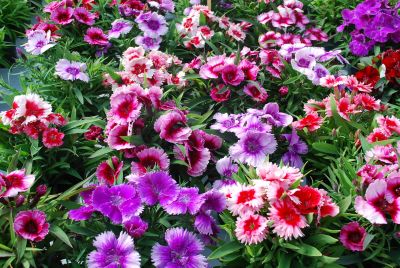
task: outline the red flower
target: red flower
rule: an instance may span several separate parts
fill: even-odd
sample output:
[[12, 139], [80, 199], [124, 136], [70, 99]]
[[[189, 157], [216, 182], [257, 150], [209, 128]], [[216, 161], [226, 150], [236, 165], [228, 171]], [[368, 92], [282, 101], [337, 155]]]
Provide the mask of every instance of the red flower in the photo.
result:
[[16, 233], [20, 236], [26, 239], [37, 242], [43, 240], [49, 231], [49, 225], [46, 221], [46, 215], [44, 212], [37, 210], [31, 210], [27, 211], [22, 211], [17, 214], [14, 221], [14, 228]]
[[102, 128], [94, 125], [92, 125], [87, 132], [84, 133], [84, 138], [87, 140], [95, 140], [101, 137], [102, 133]]
[[400, 50], [392, 51], [394, 50], [390, 50], [383, 53], [382, 58], [382, 63], [385, 65], [386, 69], [386, 79], [387, 79], [392, 82], [396, 82], [396, 78], [399, 79], [400, 77]]
[[49, 148], [58, 147], [62, 145], [63, 143], [64, 133], [60, 132], [55, 128], [47, 128], [43, 133], [42, 141], [45, 147]]
[[373, 88], [379, 80], [380, 78], [379, 71], [375, 68], [371, 66], [368, 66], [363, 69], [359, 71], [355, 74], [355, 76], [359, 82], [361, 82], [365, 84], [370, 84]]
[[306, 128], [309, 130], [308, 131], [312, 132], [318, 129], [319, 129], [323, 122], [323, 118], [319, 117], [317, 113], [315, 112], [311, 112], [311, 113], [307, 115], [307, 116], [300, 120], [292, 123], [293, 127], [297, 129], [298, 130], [303, 130], [301, 129]]
[[318, 205], [320, 204], [321, 199], [321, 195], [319, 191], [318, 190], [308, 186], [302, 186], [298, 188], [298, 190], [292, 195], [297, 198], [299, 202], [297, 204], [296, 202], [296, 207], [299, 211], [302, 214], [306, 214], [313, 213], [317, 212]]

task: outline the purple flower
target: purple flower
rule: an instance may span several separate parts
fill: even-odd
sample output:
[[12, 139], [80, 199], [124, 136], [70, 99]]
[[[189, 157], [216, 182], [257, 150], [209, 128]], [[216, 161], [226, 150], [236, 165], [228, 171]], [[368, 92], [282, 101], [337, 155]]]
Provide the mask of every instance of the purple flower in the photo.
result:
[[149, 36], [156, 37], [161, 36], [166, 34], [168, 30], [166, 21], [164, 17], [154, 12], [150, 13], [151, 14], [145, 13], [144, 17], [143, 15], [139, 16], [135, 21], [140, 25], [138, 25], [139, 29], [146, 33]]
[[158, 36], [154, 37], [144, 34], [143, 36], [138, 36], [135, 38], [135, 42], [138, 46], [142, 46], [145, 50], [158, 50], [160, 46], [161, 40], [162, 39]]
[[264, 132], [271, 132], [272, 128], [271, 125], [262, 122], [262, 118], [253, 114], [246, 114], [240, 118], [240, 128], [234, 129], [233, 131], [239, 138], [244, 135], [249, 131]]
[[199, 189], [195, 187], [190, 187], [192, 188], [181, 188], [179, 189], [179, 193], [176, 199], [172, 202], [164, 206], [164, 208], [168, 214], [174, 215], [183, 214], [187, 213], [188, 212], [193, 215], [197, 213], [199, 210], [203, 202], [202, 196], [198, 193]]
[[207, 266], [206, 258], [200, 254], [204, 247], [202, 243], [196, 238], [194, 234], [182, 228], [173, 228], [167, 230], [165, 234], [166, 246], [161, 245], [158, 243], [153, 246], [151, 255], [152, 261], [155, 267], [160, 268], [168, 267], [169, 268], [206, 268]]
[[56, 70], [55, 74], [59, 76], [61, 79], [66, 80], [80, 80], [85, 82], [89, 82], [89, 78], [86, 72], [87, 67], [85, 63], [77, 62], [73, 61], [69, 61], [65, 59], [60, 59], [57, 63], [55, 69]]
[[222, 176], [228, 178], [232, 178], [232, 175], [238, 172], [238, 165], [232, 163], [232, 159], [228, 157], [225, 157], [217, 161], [216, 166], [217, 172]]
[[137, 213], [141, 205], [141, 201], [136, 192], [134, 186], [126, 184], [120, 184], [122, 185], [117, 185], [110, 188], [106, 186], [100, 186], [95, 189], [93, 193], [93, 207], [104, 215], [108, 217], [115, 224], [120, 224], [125, 221]]
[[279, 112], [279, 105], [276, 103], [268, 103], [264, 106], [263, 110], [263, 114], [262, 117], [267, 119], [268, 122], [274, 126], [279, 127], [287, 126], [291, 124], [293, 120], [292, 116], [289, 115], [285, 113]]
[[219, 228], [216, 223], [215, 219], [210, 215], [210, 212], [201, 212], [195, 217], [195, 221], [194, 225], [197, 230], [200, 234], [207, 235], [214, 235], [218, 233], [220, 229]]
[[108, 35], [109, 38], [118, 38], [122, 35], [126, 34], [130, 32], [133, 26], [132, 26], [131, 22], [123, 19], [117, 19], [111, 24], [112, 26], [113, 27], [109, 30]]
[[314, 74], [310, 77], [308, 77], [308, 78], [313, 81], [311, 82], [315, 85], [319, 85], [320, 83], [320, 79], [330, 74], [329, 70], [327, 69], [322, 65], [318, 63], [317, 63], [314, 68]]
[[157, 171], [159, 172], [148, 173], [138, 179], [137, 189], [142, 201], [148, 205], [155, 205], [158, 201], [163, 207], [174, 201], [177, 197], [179, 193], [179, 189], [177, 184], [175, 180], [166, 172], [162, 171]]
[[129, 235], [130, 235], [135, 238], [139, 238], [145, 233], [148, 228], [148, 226], [147, 222], [143, 221], [139, 216], [134, 216], [124, 223], [124, 226]]
[[39, 55], [43, 53], [52, 47], [56, 45], [51, 39], [49, 34], [42, 30], [37, 30], [30, 32], [27, 37], [28, 41], [27, 43], [23, 45], [26, 51], [34, 55]]
[[132, 238], [125, 232], [121, 232], [117, 239], [113, 232], [109, 231], [98, 235], [93, 243], [94, 247], [96, 247], [96, 250], [91, 252], [88, 256], [87, 263], [89, 268], [109, 267], [134, 268], [140, 268], [140, 256], [138, 252], [134, 249], [134, 243]]
[[285, 134], [281, 135], [289, 142], [288, 152], [287, 152], [282, 156], [282, 160], [284, 164], [292, 166], [298, 168], [302, 168], [303, 164], [303, 162], [300, 156], [301, 154], [305, 154], [308, 152], [308, 148], [305, 142], [301, 141], [295, 129], [293, 129], [291, 134]]
[[277, 143], [273, 135], [269, 133], [261, 132], [250, 131], [243, 135], [237, 143], [230, 147], [229, 152], [231, 156], [235, 161], [239, 161], [254, 166], [254, 167], [260, 165], [265, 161], [266, 155], [271, 154], [275, 151], [277, 147]]
[[210, 190], [202, 194], [203, 201], [204, 200], [200, 208], [200, 211], [205, 212], [211, 211], [215, 211], [219, 213], [223, 211], [226, 207], [226, 200], [224, 194], [221, 193], [215, 190]]
[[216, 123], [211, 126], [211, 129], [219, 130], [222, 134], [223, 133], [227, 131], [231, 132], [239, 126], [240, 121], [238, 120], [239, 118], [238, 116], [234, 114], [230, 115], [228, 114], [216, 113], [213, 118], [213, 119], [217, 121]]

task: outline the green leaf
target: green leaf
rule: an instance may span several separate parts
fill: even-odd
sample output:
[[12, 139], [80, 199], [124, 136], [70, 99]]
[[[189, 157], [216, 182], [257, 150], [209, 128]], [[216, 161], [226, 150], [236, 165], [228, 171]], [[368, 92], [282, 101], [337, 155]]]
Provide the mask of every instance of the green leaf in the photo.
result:
[[16, 260], [20, 261], [24, 255], [26, 249], [27, 241], [28, 240], [18, 237], [17, 240], [16, 248], [18, 259]]
[[323, 256], [322, 255], [322, 253], [316, 248], [310, 245], [306, 244], [300, 244], [298, 245], [299, 249], [297, 250], [293, 250], [302, 255], [308, 256], [315, 257]]
[[243, 246], [243, 245], [235, 241], [233, 241], [219, 247], [212, 252], [208, 257], [209, 260], [222, 258], [223, 257], [228, 255], [242, 248]]
[[345, 213], [350, 206], [352, 202], [352, 196], [350, 195], [346, 197], [345, 198], [338, 202], [338, 205], [340, 209], [340, 213]]
[[91, 155], [90, 154], [89, 158], [95, 158], [101, 156], [102, 156], [109, 153], [113, 151], [114, 150], [109, 147], [104, 147], [106, 148], [102, 148], [95, 152]]
[[81, 104], [84, 104], [84, 101], [82, 93], [78, 88], [74, 87], [73, 90], [77, 98]]
[[339, 240], [331, 236], [324, 234], [317, 234], [310, 237], [305, 241], [309, 244], [311, 244], [317, 246], [323, 246], [329, 244], [334, 244]]
[[314, 142], [312, 145], [313, 148], [318, 151], [323, 153], [330, 154], [338, 154], [338, 150], [337, 149], [334, 145], [322, 142]]
[[375, 236], [375, 235], [370, 234], [368, 233], [363, 243], [363, 250], [365, 250], [369, 245]]
[[71, 243], [66, 233], [59, 227], [55, 225], [52, 225], [50, 228], [50, 232], [70, 247], [73, 248]]
[[0, 251], [0, 258], [5, 257], [14, 257], [15, 255], [14, 253], [1, 250]]

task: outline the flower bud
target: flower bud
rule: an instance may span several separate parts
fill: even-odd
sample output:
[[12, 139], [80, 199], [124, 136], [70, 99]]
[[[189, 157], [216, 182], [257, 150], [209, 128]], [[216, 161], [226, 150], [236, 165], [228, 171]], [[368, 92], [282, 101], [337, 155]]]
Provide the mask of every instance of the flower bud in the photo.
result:
[[16, 207], [20, 207], [25, 201], [25, 197], [22, 195], [18, 195], [15, 199]]
[[287, 86], [282, 86], [279, 90], [279, 94], [282, 96], [284, 96], [288, 94], [289, 90]]
[[40, 197], [46, 194], [47, 190], [47, 186], [43, 184], [42, 184], [38, 186], [37, 186], [36, 190], [36, 194], [39, 198]]

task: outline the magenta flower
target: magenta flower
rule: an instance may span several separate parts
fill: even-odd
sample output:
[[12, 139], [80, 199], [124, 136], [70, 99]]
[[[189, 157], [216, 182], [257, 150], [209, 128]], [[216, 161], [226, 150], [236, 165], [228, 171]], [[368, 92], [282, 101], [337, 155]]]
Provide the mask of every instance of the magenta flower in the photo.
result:
[[4, 174], [0, 173], [0, 198], [3, 197], [13, 197], [17, 195], [18, 193], [27, 191], [33, 184], [35, 180], [35, 176], [33, 175], [26, 175], [24, 169], [20, 170], [17, 170], [7, 174]]
[[163, 206], [165, 206], [176, 200], [179, 193], [179, 189], [176, 182], [167, 172], [163, 171], [157, 171], [159, 172], [148, 173], [138, 179], [137, 188], [139, 194], [142, 201], [148, 205], [154, 205], [158, 202]]
[[263, 114], [261, 115], [264, 119], [265, 117], [269, 123], [276, 127], [287, 126], [291, 124], [293, 120], [292, 116], [289, 115], [285, 113], [280, 112], [279, 109], [279, 105], [276, 103], [268, 103], [264, 106], [263, 110]]
[[75, 8], [73, 15], [75, 19], [79, 22], [90, 26], [94, 24], [95, 23], [96, 15], [91, 13], [86, 9], [82, 7], [77, 7], [79, 8]]
[[222, 73], [222, 78], [225, 83], [230, 85], [237, 86], [244, 80], [244, 75], [243, 71], [233, 64], [229, 64], [224, 66], [221, 73]]
[[73, 61], [69, 61], [65, 59], [60, 59], [57, 63], [55, 68], [56, 70], [55, 74], [64, 80], [80, 80], [85, 82], [89, 82], [89, 78], [86, 72], [87, 67], [85, 63], [77, 62]]
[[14, 220], [14, 229], [17, 234], [23, 238], [29, 240], [36, 242], [43, 240], [49, 231], [49, 225], [46, 221], [46, 215], [44, 212], [37, 210], [30, 210], [26, 211], [22, 211], [17, 214]]
[[158, 37], [155, 37], [149, 36], [145, 34], [142, 36], [137, 36], [135, 39], [135, 43], [139, 46], [143, 47], [146, 50], [158, 50], [160, 46], [161, 40], [161, 38], [157, 36]]
[[73, 220], [77, 221], [88, 220], [92, 215], [95, 210], [93, 207], [93, 193], [95, 189], [94, 187], [80, 193], [81, 198], [82, 197], [84, 204], [85, 205], [79, 208], [70, 210], [68, 214], [68, 217]]
[[342, 227], [340, 234], [340, 240], [344, 246], [348, 249], [352, 251], [363, 251], [363, 244], [367, 234], [365, 230], [362, 226], [360, 226], [358, 222], [351, 222]]
[[127, 231], [129, 235], [135, 238], [139, 238], [145, 233], [148, 228], [148, 223], [144, 221], [138, 216], [134, 216], [124, 223], [124, 227], [126, 231]]
[[165, 234], [166, 246], [161, 245], [158, 243], [153, 246], [151, 256], [152, 261], [155, 267], [160, 268], [168, 267], [193, 268], [207, 268], [207, 263], [206, 258], [200, 254], [204, 248], [203, 244], [196, 238], [194, 234], [182, 228], [173, 228], [167, 230]]
[[135, 20], [138, 24], [139, 29], [146, 33], [148, 36], [157, 37], [161, 36], [166, 34], [168, 30], [166, 21], [164, 17], [154, 12], [150, 13], [149, 11], [148, 13], [144, 13], [137, 17], [137, 19]]
[[374, 224], [387, 224], [386, 213], [390, 215], [394, 223], [400, 224], [400, 196], [393, 199], [388, 190], [388, 184], [384, 179], [380, 179], [371, 183], [368, 187], [365, 194], [365, 200], [362, 196], [357, 196], [355, 200], [355, 208], [356, 212]]
[[88, 29], [84, 37], [84, 41], [92, 45], [104, 46], [108, 46], [109, 45], [109, 41], [107, 35], [105, 35], [102, 29], [96, 27], [92, 27]]
[[65, 7], [67, 8], [62, 7], [58, 7], [58, 8], [53, 10], [51, 13], [50, 19], [54, 21], [55, 23], [63, 25], [66, 25], [72, 22], [73, 21], [73, 17], [74, 9], [70, 7]]
[[266, 101], [268, 97], [268, 93], [266, 92], [265, 88], [262, 87], [260, 83], [256, 83], [252, 82], [254, 83], [249, 83], [244, 86], [243, 92], [247, 95], [251, 97], [254, 101], [259, 102], [264, 102]]
[[133, 268], [140, 268], [140, 256], [138, 252], [134, 249], [134, 243], [132, 238], [125, 232], [121, 232], [117, 239], [113, 232], [109, 231], [98, 235], [93, 243], [94, 247], [96, 247], [96, 250], [91, 252], [88, 256], [87, 261], [88, 268], [110, 267]]
[[122, 19], [118, 19], [111, 23], [112, 27], [109, 31], [108, 34], [109, 39], [110, 38], [118, 38], [122, 35], [124, 35], [130, 32], [132, 28], [133, 27], [131, 22], [127, 20]]
[[260, 165], [265, 161], [266, 155], [271, 154], [275, 151], [277, 147], [277, 143], [274, 136], [270, 133], [249, 131], [243, 136], [241, 138], [237, 143], [230, 147], [229, 151], [231, 156], [234, 160], [249, 164], [249, 165], [256, 166]]
[[103, 161], [105, 162], [100, 163], [96, 170], [96, 177], [98, 178], [99, 182], [110, 185], [113, 185], [114, 183], [117, 179], [121, 171], [123, 166], [123, 162], [121, 160], [121, 163], [115, 155], [111, 159], [111, 167], [108, 161]]
[[198, 194], [199, 189], [195, 187], [187, 188], [183, 187], [185, 188], [180, 188], [179, 191], [177, 198], [172, 202], [164, 206], [164, 208], [168, 214], [175, 215], [189, 213], [193, 215], [197, 213], [199, 210], [201, 206], [203, 201], [202, 196]]
[[198, 232], [203, 235], [214, 235], [219, 232], [219, 228], [215, 220], [211, 215], [210, 212], [202, 212], [197, 215], [196, 214], [194, 225]]
[[169, 111], [169, 112], [159, 117], [155, 123], [154, 126], [155, 131], [159, 132], [161, 138], [169, 142], [174, 143], [182, 143], [188, 139], [192, 131], [187, 125], [187, 118], [182, 112], [178, 111]]
[[110, 148], [117, 150], [129, 149], [134, 147], [134, 145], [127, 141], [122, 138], [122, 137], [129, 136], [128, 134], [129, 130], [129, 126], [127, 125], [117, 125], [111, 129], [108, 135], [107, 141]]
[[117, 185], [110, 188], [106, 186], [100, 186], [95, 189], [93, 193], [93, 207], [104, 215], [108, 217], [115, 224], [120, 224], [125, 221], [137, 213], [140, 207], [141, 203], [140, 199], [137, 194], [134, 186], [125, 184], [120, 184], [122, 185]]
[[246, 80], [253, 80], [253, 81], [257, 79], [257, 76], [259, 71], [259, 67], [255, 64], [254, 63], [249, 61], [250, 60], [242, 60], [239, 64], [239, 66], [238, 66], [243, 72], [245, 76]]

